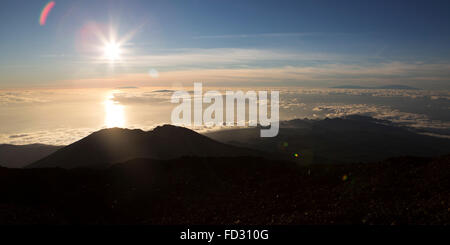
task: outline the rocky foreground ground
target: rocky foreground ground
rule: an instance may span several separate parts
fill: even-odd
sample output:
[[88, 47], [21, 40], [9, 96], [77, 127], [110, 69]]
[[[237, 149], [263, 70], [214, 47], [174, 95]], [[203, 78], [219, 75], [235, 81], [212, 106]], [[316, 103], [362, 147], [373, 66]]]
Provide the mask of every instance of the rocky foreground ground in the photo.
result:
[[227, 158], [185, 158], [161, 161], [145, 159], [137, 159], [105, 169], [14, 169], [0, 168], [0, 223], [5, 224], [28, 224], [32, 223], [57, 224], [387, 224], [450, 224], [450, 156], [435, 158], [418, 158], [408, 157], [394, 158], [375, 163], [299, 165], [295, 163], [243, 157]]

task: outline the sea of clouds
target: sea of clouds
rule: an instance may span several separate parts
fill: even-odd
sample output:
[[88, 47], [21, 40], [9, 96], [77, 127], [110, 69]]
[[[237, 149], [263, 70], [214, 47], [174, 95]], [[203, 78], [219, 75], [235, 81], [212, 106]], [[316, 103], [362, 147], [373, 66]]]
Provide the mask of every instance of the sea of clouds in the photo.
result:
[[[309, 118], [316, 119], [343, 117], [350, 115], [362, 115], [385, 120], [400, 126], [412, 129], [419, 133], [428, 134], [433, 136], [450, 138], [450, 91], [368, 89], [293, 88], [254, 88], [250, 90], [280, 90], [280, 119], [285, 120]], [[104, 115], [102, 102], [104, 98], [96, 98], [100, 93], [102, 97], [109, 91], [95, 92], [61, 90], [18, 91], [0, 91], [0, 117], [2, 121], [2, 127], [0, 131], [0, 143], [19, 144], [39, 143], [57, 145], [66, 145], [78, 140], [106, 126], [98, 123]], [[124, 127], [133, 128], [140, 128], [147, 130], [164, 123], [169, 123], [171, 108], [177, 105], [169, 103], [174, 90], [167, 89], [141, 88], [111, 89], [110, 98], [116, 103], [124, 106], [127, 116], [135, 119], [128, 122]], [[35, 127], [38, 121], [35, 117], [28, 118], [25, 113], [20, 114], [20, 110], [44, 110], [39, 108], [55, 107], [56, 103], [61, 112], [55, 111], [48, 117], [52, 122], [47, 125], [40, 116], [39, 127]], [[66, 103], [68, 108], [76, 103], [79, 115], [70, 111], [64, 111]], [[217, 90], [224, 92], [223, 88], [204, 88], [204, 92], [208, 90]], [[157, 111], [161, 108], [158, 113], [144, 113], [147, 108]], [[245, 88], [230, 88], [234, 91], [239, 90], [247, 91], [251, 89]], [[83, 114], [83, 107], [93, 112]], [[15, 128], [16, 123], [22, 127]], [[201, 131], [206, 128], [196, 128]], [[89, 124], [90, 117], [93, 123]]]

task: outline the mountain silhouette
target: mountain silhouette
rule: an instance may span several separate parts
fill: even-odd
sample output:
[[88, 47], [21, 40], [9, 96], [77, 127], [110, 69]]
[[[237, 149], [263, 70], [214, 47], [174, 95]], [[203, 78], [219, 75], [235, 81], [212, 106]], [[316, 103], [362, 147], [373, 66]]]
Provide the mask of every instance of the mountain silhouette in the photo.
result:
[[[284, 156], [299, 162], [308, 163], [365, 162], [374, 162], [383, 160], [390, 157], [409, 156], [429, 157], [450, 154], [450, 139], [434, 137], [417, 133], [411, 129], [399, 126], [388, 121], [357, 115], [351, 115], [344, 118], [328, 118], [321, 120], [298, 119], [280, 122], [280, 131], [276, 137], [268, 138], [259, 137], [259, 128], [243, 128], [209, 132], [204, 134], [217, 141], [241, 147], [249, 148]], [[293, 154], [299, 154], [298, 158], [293, 158]]]
[[257, 156], [259, 153], [255, 151], [237, 147], [218, 142], [186, 128], [169, 125], [157, 126], [153, 131], [145, 131], [138, 129], [129, 129], [115, 128], [105, 129], [95, 132], [88, 136], [59, 150], [52, 154], [34, 163], [30, 164], [27, 168], [37, 168], [58, 167], [67, 169], [81, 167], [104, 167], [116, 163], [138, 158], [165, 159], [172, 159], [187, 156], [212, 157], [231, 156]]

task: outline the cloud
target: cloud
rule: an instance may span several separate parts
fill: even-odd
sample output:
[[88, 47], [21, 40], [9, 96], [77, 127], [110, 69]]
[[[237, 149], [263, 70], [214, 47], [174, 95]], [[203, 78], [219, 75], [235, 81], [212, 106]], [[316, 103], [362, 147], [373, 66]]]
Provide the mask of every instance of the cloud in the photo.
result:
[[[10, 107], [10, 104], [0, 104], [0, 115], [4, 121], [0, 138], [0, 143], [24, 144], [39, 143], [62, 145], [72, 143], [89, 134], [100, 129], [94, 122], [99, 122], [103, 120], [103, 108], [102, 101], [112, 94], [112, 100], [124, 106], [128, 120], [125, 126], [129, 128], [140, 128], [148, 130], [157, 125], [170, 122], [171, 108], [177, 105], [170, 103], [170, 98], [177, 87], [166, 86], [159, 88], [151, 87], [131, 89], [100, 90], [95, 89], [36, 91], [0, 91], [0, 98], [18, 97], [25, 98], [19, 103], [30, 103], [23, 106], [28, 110], [35, 112], [35, 116], [29, 115], [22, 117], [14, 118], [22, 115], [21, 106]], [[450, 136], [450, 118], [448, 114], [450, 98], [449, 91], [365, 89], [306, 88], [292, 87], [231, 87], [212, 87], [204, 86], [203, 92], [210, 90], [218, 90], [223, 93], [226, 89], [232, 91], [241, 90], [280, 90], [280, 120], [287, 120], [301, 118], [310, 118], [341, 117], [355, 114], [369, 116], [379, 119], [387, 120], [429, 135]], [[42, 130], [39, 126], [43, 122], [47, 125], [51, 116], [52, 120], [48, 130]], [[46, 104], [38, 104], [36, 108], [30, 101], [39, 101], [44, 98], [47, 100]], [[21, 122], [21, 128], [31, 129], [16, 131], [16, 122]], [[69, 109], [72, 104], [80, 109], [76, 111]], [[90, 118], [95, 119], [91, 123], [80, 119], [86, 119]], [[185, 87], [185, 91], [192, 92], [192, 87]], [[69, 128], [67, 122], [71, 123]], [[48, 107], [53, 110], [48, 111]], [[41, 113], [46, 111], [51, 113]]]
[[23, 134], [17, 135], [0, 134], [0, 142], [8, 144], [22, 145], [29, 144], [37, 143], [53, 145], [65, 145], [70, 144], [88, 135], [96, 130], [88, 128], [74, 128], [76, 129], [68, 128], [57, 128], [52, 130], [43, 130], [32, 132], [28, 132]]
[[138, 87], [134, 86], [122, 86], [120, 87], [115, 88], [117, 89], [138, 89]]
[[[390, 121], [399, 124], [410, 127], [428, 129], [439, 129], [441, 130], [450, 129], [450, 123], [446, 122], [444, 112], [443, 111], [435, 112], [429, 114], [410, 112], [413, 111], [427, 111], [428, 106], [432, 106], [435, 108], [441, 108], [448, 107], [449, 92], [443, 91], [407, 90], [373, 89], [338, 89], [276, 88], [276, 90], [280, 90], [280, 109], [283, 115], [282, 120], [307, 117], [312, 118], [340, 117], [357, 114]], [[154, 91], [140, 92], [132, 93], [128, 91], [116, 94], [114, 94], [114, 100], [125, 105], [137, 103], [147, 104], [149, 103], [153, 104], [157, 103], [163, 105], [170, 104], [170, 98], [174, 90], [156, 90]], [[411, 104], [412, 108], [403, 106], [399, 107], [395, 101], [399, 101], [400, 104]], [[244, 90], [259, 90], [254, 88], [242, 88]], [[218, 90], [224, 94], [225, 89], [223, 88]], [[441, 120], [436, 119], [436, 115], [441, 118]], [[424, 105], [417, 107], [417, 103]], [[414, 102], [419, 99], [423, 102]], [[210, 88], [205, 87], [204, 92]], [[365, 100], [367, 103], [360, 103]]]
[[27, 134], [21, 134], [17, 135], [10, 135], [9, 137], [10, 139], [19, 138], [26, 137], [29, 135]]
[[324, 105], [313, 107], [313, 111], [321, 115], [329, 118], [342, 117], [350, 115], [361, 115], [373, 117], [373, 118], [385, 120], [396, 123], [400, 125], [421, 129], [443, 129], [447, 130], [450, 129], [450, 122], [447, 122], [439, 120], [432, 120], [427, 115], [415, 113], [405, 112], [392, 108], [388, 106], [384, 106], [365, 104], [330, 105]]
[[[394, 84], [407, 85], [422, 88], [439, 88], [446, 87], [450, 81], [450, 64], [444, 63], [436, 63], [424, 64], [400, 62], [390, 62], [376, 63], [358, 62], [358, 58], [350, 62], [348, 58], [332, 55], [265, 50], [225, 49], [197, 50], [189, 50], [175, 53], [135, 56], [123, 61], [123, 66], [129, 67], [124, 72], [119, 71], [108, 77], [103, 77], [71, 80], [65, 82], [79, 86], [126, 86], [131, 83], [141, 86], [166, 86], [176, 84], [192, 85], [193, 81], [201, 81], [207, 84], [230, 86], [288, 86], [328, 87], [345, 84], [353, 85], [377, 86]], [[159, 76], [151, 76], [149, 72], [140, 73], [132, 71], [143, 69], [156, 71]]]
[[153, 90], [155, 91], [150, 91], [142, 92], [138, 91], [134, 92], [122, 92], [114, 93], [113, 96], [112, 100], [124, 105], [131, 104], [141, 103], [144, 104], [149, 104], [160, 103], [158, 104], [166, 103], [170, 103], [170, 100], [173, 93], [173, 90]]
[[361, 115], [389, 121], [401, 126], [412, 128], [419, 132], [448, 137], [450, 136], [450, 119], [447, 112], [449, 108], [449, 91], [403, 90], [395, 90], [381, 89], [377, 90], [367, 89], [330, 89], [290, 88], [288, 89], [282, 89], [280, 96], [280, 112], [283, 120], [299, 118], [326, 118], [343, 117], [351, 115]]
[[421, 98], [433, 100], [444, 100], [442, 101], [450, 100], [450, 95], [449, 91], [445, 90], [413, 90], [391, 89], [358, 89], [336, 88], [290, 88], [283, 93], [288, 94], [292, 94], [313, 95], [317, 95], [346, 96], [357, 96], [380, 97], [404, 97], [413, 99], [417, 99]]
[[226, 48], [196, 49], [193, 48], [189, 49], [183, 49], [169, 50], [162, 53], [155, 52], [150, 54], [131, 55], [122, 59], [121, 64], [132, 67], [145, 67], [161, 69], [161, 68], [178, 69], [177, 67], [183, 67], [198, 68], [202, 67], [217, 68], [228, 66], [252, 67], [265, 65], [273, 67], [274, 66], [292, 64], [296, 62], [334, 62], [344, 59], [342, 58], [350, 59], [350, 57], [332, 54], [305, 52], [297, 52], [282, 50], [259, 49]]
[[0, 105], [14, 104], [35, 103], [43, 103], [48, 101], [41, 96], [39, 96], [36, 92], [26, 91], [3, 91], [5, 92], [0, 91]]
[[327, 36], [347, 36], [351, 35], [354, 36], [354, 34], [344, 33], [330, 33], [310, 32], [290, 32], [286, 33], [268, 33], [246, 34], [239, 34], [217, 35], [211, 35], [197, 36], [193, 38], [196, 39], [226, 39], [247, 38], [267, 38], [288, 37], [306, 37]]

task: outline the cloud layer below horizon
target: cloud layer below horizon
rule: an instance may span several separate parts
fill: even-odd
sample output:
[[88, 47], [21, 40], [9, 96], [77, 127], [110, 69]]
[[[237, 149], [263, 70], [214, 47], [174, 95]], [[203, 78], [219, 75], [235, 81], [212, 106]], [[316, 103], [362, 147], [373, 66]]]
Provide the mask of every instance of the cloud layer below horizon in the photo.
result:
[[[172, 88], [119, 88], [114, 90], [85, 89], [79, 90], [36, 90], [0, 92], [0, 117], [3, 126], [0, 132], [0, 143], [23, 144], [38, 143], [58, 145], [69, 144], [93, 132], [105, 127], [105, 102], [108, 98], [117, 104], [123, 106], [126, 118], [124, 127], [148, 130], [158, 125], [170, 122], [170, 111], [177, 105], [169, 103], [173, 92]], [[450, 137], [450, 116], [447, 112], [450, 108], [450, 93], [446, 91], [366, 89], [322, 89], [300, 88], [276, 88], [280, 93], [280, 116], [281, 120], [301, 119], [305, 118], [318, 119], [349, 116], [357, 114], [387, 120], [401, 126], [412, 128], [419, 132], [437, 135], [444, 137]], [[249, 90], [240, 88], [230, 88], [230, 90]], [[204, 92], [213, 88], [204, 87]], [[209, 130], [204, 128], [197, 128], [201, 130]], [[191, 91], [190, 87], [184, 90]]]

